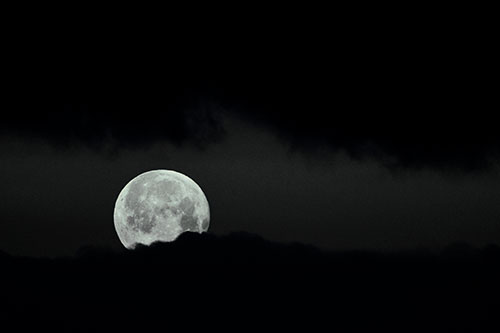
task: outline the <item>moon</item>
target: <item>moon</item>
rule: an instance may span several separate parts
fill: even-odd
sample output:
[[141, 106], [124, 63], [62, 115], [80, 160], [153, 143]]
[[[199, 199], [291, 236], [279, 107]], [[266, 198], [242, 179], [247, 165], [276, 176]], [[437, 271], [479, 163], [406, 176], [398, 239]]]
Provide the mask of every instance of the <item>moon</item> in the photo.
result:
[[137, 244], [149, 245], [155, 241], [168, 242], [174, 241], [183, 232], [195, 232], [202, 233], [208, 230], [210, 219], [210, 213], [207, 198], [199, 186], [191, 179], [185, 175], [172, 170], [153, 170], [141, 174], [131, 180], [122, 190], [117, 198], [114, 210], [114, 225], [121, 243], [128, 249], [134, 249]]

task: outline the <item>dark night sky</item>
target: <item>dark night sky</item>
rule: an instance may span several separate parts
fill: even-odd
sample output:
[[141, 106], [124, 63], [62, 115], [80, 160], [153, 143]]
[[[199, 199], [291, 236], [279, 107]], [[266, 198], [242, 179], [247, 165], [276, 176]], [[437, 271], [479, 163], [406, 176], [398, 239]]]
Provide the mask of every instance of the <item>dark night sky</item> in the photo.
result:
[[[28, 53], [13, 54], [23, 66], [13, 66], [11, 84], [2, 103], [2, 121], [0, 127], [0, 200], [3, 212], [0, 227], [0, 249], [17, 255], [68, 255], [85, 245], [120, 248], [112, 221], [114, 201], [124, 185], [138, 174], [151, 169], [172, 169], [187, 174], [201, 186], [211, 206], [211, 232], [222, 235], [232, 231], [249, 231], [277, 241], [297, 241], [332, 249], [384, 249], [439, 248], [460, 240], [479, 246], [500, 242], [500, 133], [491, 112], [499, 109], [490, 80], [493, 71], [488, 65], [495, 57], [487, 37], [456, 26], [392, 25], [376, 28], [327, 29], [315, 34], [302, 30], [274, 29], [272, 33], [253, 32], [225, 36], [224, 43], [203, 37], [185, 46], [160, 48], [148, 38], [141, 39], [142, 52], [125, 51], [126, 40], [115, 40], [112, 46], [100, 44], [100, 54], [68, 44], [65, 57], [34, 62]], [[63, 104], [75, 95], [86, 104]]]

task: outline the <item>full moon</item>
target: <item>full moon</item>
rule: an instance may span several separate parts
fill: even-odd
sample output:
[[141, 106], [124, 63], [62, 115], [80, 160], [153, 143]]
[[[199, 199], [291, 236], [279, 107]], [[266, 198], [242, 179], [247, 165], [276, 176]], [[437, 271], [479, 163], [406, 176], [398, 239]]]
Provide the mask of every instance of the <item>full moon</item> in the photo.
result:
[[169, 242], [174, 241], [181, 233], [189, 231], [201, 233], [207, 231], [209, 226], [210, 216], [208, 201], [200, 187], [190, 178], [178, 172], [170, 170], [154, 170], [140, 174], [129, 182], [121, 191], [116, 202], [114, 212], [114, 223], [116, 231], [121, 242], [127, 249], [134, 249], [137, 243], [148, 245], [156, 241]]

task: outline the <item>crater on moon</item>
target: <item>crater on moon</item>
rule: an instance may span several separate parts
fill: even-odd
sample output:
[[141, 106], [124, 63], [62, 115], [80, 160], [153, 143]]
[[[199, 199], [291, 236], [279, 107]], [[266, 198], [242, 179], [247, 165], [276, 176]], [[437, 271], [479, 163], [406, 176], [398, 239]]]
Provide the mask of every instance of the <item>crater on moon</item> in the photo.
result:
[[123, 188], [115, 204], [114, 218], [115, 228], [123, 245], [128, 248], [134, 248], [136, 243], [148, 245], [155, 241], [173, 241], [184, 231], [204, 232], [208, 230], [210, 216], [208, 202], [200, 187], [187, 176], [171, 170], [154, 170], [142, 174], [133, 179]]

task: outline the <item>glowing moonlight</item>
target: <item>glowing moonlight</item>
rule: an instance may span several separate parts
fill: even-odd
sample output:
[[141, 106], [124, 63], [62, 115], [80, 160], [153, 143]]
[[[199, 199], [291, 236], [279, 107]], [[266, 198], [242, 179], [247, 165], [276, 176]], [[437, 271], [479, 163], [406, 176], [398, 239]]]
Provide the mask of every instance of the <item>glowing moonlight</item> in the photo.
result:
[[210, 217], [208, 201], [201, 189], [192, 179], [180, 173], [169, 170], [153, 170], [141, 174], [129, 182], [120, 193], [116, 202], [114, 212], [114, 225], [120, 240], [126, 248], [133, 249], [137, 243], [148, 245], [156, 241], [170, 242], [176, 239], [181, 233], [189, 231], [202, 233], [208, 229]]

